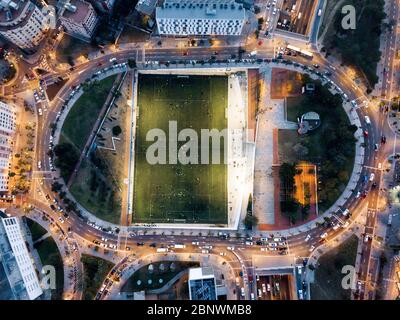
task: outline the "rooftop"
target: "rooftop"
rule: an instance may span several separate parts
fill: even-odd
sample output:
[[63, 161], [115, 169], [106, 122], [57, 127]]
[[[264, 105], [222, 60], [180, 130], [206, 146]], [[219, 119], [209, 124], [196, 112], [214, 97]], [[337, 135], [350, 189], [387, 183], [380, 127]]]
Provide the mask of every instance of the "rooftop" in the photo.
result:
[[209, 1], [205, 3], [202, 1], [189, 1], [185, 2], [179, 1], [167, 1], [162, 6], [156, 8], [156, 18], [173, 19], [179, 18], [182, 19], [219, 19], [224, 20], [241, 19], [245, 19], [245, 10], [242, 5], [229, 1], [225, 1], [222, 3], [218, 3], [214, 1]]
[[71, 0], [67, 5], [63, 15], [63, 18], [74, 21], [78, 24], [80, 24], [84, 21], [90, 10], [90, 3], [80, 0]]
[[0, 24], [5, 23], [9, 23], [19, 17], [25, 8], [25, 7], [29, 5], [33, 5], [30, 1], [20, 0], [0, 0]]

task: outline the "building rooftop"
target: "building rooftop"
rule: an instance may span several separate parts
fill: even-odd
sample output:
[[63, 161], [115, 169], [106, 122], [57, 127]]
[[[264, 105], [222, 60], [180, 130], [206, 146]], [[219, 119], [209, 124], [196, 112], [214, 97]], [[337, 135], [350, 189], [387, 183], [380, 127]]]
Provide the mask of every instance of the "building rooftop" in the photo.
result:
[[29, 1], [23, 0], [0, 0], [0, 24], [8, 24], [20, 17], [22, 13], [26, 6], [31, 5], [31, 6], [33, 10], [34, 5]]
[[149, 16], [153, 14], [154, 10], [158, 0], [139, 0], [136, 5], [135, 9], [139, 12]]
[[242, 5], [229, 1], [222, 3], [218, 3], [214, 1], [211, 1], [204, 3], [204, 1], [189, 1], [185, 2], [177, 1], [166, 1], [162, 6], [156, 8], [156, 16], [159, 20], [161, 18], [168, 19], [205, 19], [226, 20], [245, 19], [245, 10]]
[[62, 16], [67, 19], [76, 22], [77, 24], [81, 24], [84, 21], [90, 10], [90, 3], [86, 2], [87, 1], [75, 0], [71, 0], [68, 5], [68, 3], [67, 3], [65, 8], [66, 8]]

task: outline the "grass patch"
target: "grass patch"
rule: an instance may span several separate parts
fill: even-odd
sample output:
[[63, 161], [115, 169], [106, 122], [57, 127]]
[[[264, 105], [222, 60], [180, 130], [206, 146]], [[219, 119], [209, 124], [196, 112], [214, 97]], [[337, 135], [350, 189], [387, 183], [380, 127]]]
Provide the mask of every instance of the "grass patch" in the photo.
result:
[[[120, 192], [113, 187], [111, 181], [107, 180], [107, 175], [102, 174], [102, 170], [100, 170], [95, 166], [91, 160], [87, 158], [82, 163], [78, 173], [70, 188], [70, 192], [74, 197], [85, 209], [94, 214], [101, 219], [109, 222], [118, 224], [120, 220], [121, 202]], [[95, 152], [97, 155], [98, 151]]]
[[114, 264], [103, 259], [83, 254], [81, 258], [81, 262], [83, 263], [84, 275], [84, 279], [83, 300], [93, 300], [97, 293], [101, 285], [108, 273], [112, 268]]
[[[169, 121], [177, 121], [177, 132], [189, 127], [198, 133], [200, 145], [200, 129], [214, 129], [221, 130], [227, 128], [227, 120], [224, 115], [227, 107], [227, 78], [215, 76], [192, 76], [188, 77], [149, 75], [139, 75], [139, 94], [138, 98], [139, 116], [137, 121], [135, 154], [134, 213], [133, 221], [138, 222], [150, 222], [154, 223], [173, 222], [208, 223], [227, 223], [227, 167], [223, 162], [223, 142], [220, 146], [221, 156], [221, 164], [169, 164], [167, 151], [167, 164], [160, 164], [150, 165], [146, 158], [146, 151], [154, 142], [146, 141], [146, 136], [149, 130], [156, 128], [162, 129], [168, 136], [169, 128]], [[178, 143], [178, 150], [183, 144], [187, 141]], [[200, 159], [201, 150], [197, 157]]]
[[71, 144], [80, 151], [82, 151], [96, 121], [99, 113], [103, 106], [109, 94], [117, 75], [112, 75], [100, 81], [94, 82], [80, 97], [75, 103], [69, 112], [63, 124], [61, 132], [59, 144], [66, 142]]
[[51, 298], [53, 300], [61, 300], [63, 292], [64, 284], [64, 268], [62, 258], [57, 246], [53, 238], [49, 237], [39, 242], [34, 245], [35, 249], [37, 250], [43, 266], [46, 265], [51, 265], [55, 267], [56, 273], [56, 289], [50, 291], [52, 292]]
[[33, 219], [26, 218], [26, 222], [29, 229], [30, 230], [33, 242], [37, 241], [39, 239], [47, 233], [47, 230], [44, 228], [39, 224], [32, 220]]
[[[122, 292], [133, 292], [145, 290], [151, 290], [158, 289], [162, 287], [179, 273], [189, 268], [198, 267], [200, 263], [194, 262], [190, 262], [176, 261], [172, 262], [168, 261], [160, 261], [152, 264], [153, 268], [153, 271], [149, 271], [149, 265], [143, 267], [136, 271], [127, 281], [121, 289]], [[152, 283], [148, 284], [149, 279]], [[160, 284], [160, 279], [163, 281]], [[160, 268], [161, 264], [163, 266]], [[140, 284], [137, 282], [140, 281]]]
[[[350, 178], [354, 166], [355, 148], [355, 143], [354, 132], [358, 129], [351, 124], [342, 106], [342, 98], [338, 95], [332, 95], [329, 91], [327, 87], [322, 86], [320, 82], [314, 82], [316, 86], [315, 94], [287, 99], [287, 117], [289, 121], [296, 121], [302, 114], [312, 111], [316, 112], [320, 115], [321, 121], [320, 127], [300, 137], [295, 130], [279, 130], [279, 151], [281, 156], [282, 162], [295, 163], [302, 161], [310, 162], [319, 166], [318, 177], [324, 187], [319, 190], [319, 207], [321, 211], [328, 209], [338, 198], [345, 188]], [[310, 82], [311, 80], [305, 77], [304, 82]]]
[[319, 265], [315, 272], [315, 282], [311, 286], [311, 300], [350, 300], [351, 294], [351, 290], [347, 290], [343, 289], [341, 283], [344, 276], [341, 272], [344, 265], [353, 265], [354, 267], [357, 253], [358, 240], [357, 236], [353, 235], [343, 243], [322, 256], [318, 261]]

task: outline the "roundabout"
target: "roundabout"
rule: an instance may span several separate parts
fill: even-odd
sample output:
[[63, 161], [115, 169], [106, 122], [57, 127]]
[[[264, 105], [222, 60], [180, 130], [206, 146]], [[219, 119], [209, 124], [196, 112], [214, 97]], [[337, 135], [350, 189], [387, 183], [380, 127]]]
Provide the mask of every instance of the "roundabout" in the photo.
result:
[[[48, 153], [50, 137], [54, 137], [54, 145], [58, 142], [57, 132], [60, 128], [70, 109], [83, 93], [85, 80], [98, 79], [125, 71], [136, 73], [128, 68], [128, 60], [136, 50], [122, 50], [115, 53], [100, 57], [77, 66], [70, 75], [68, 82], [59, 90], [57, 98], [51, 104], [51, 110], [38, 120], [36, 160], [42, 162], [41, 178], [44, 184], [39, 186], [42, 191], [43, 196], [30, 196], [29, 200], [36, 209], [58, 221], [61, 215], [66, 223], [57, 223], [61, 229], [72, 228], [69, 237], [78, 239], [81, 248], [103, 243], [102, 239], [107, 238], [108, 247], [106, 251], [112, 251], [122, 259], [134, 248], [138, 251], [143, 250], [136, 243], [144, 242], [143, 255], [149, 254], [149, 250], [154, 251], [149, 245], [153, 242], [162, 243], [179, 241], [187, 244], [184, 252], [196, 252], [201, 255], [209, 255], [200, 253], [197, 245], [191, 245], [192, 242], [213, 243], [216, 251], [227, 252], [227, 246], [236, 246], [238, 255], [244, 257], [256, 254], [279, 256], [277, 252], [259, 250], [265, 246], [245, 246], [246, 233], [242, 229], [214, 227], [203, 228], [183, 227], [173, 228], [152, 223], [139, 226], [129, 225], [127, 217], [122, 218], [120, 223], [109, 223], [99, 219], [75, 202], [74, 198], [65, 191], [77, 207], [66, 215], [49, 209], [54, 197], [61, 206], [61, 201], [52, 190], [52, 185], [59, 177], [59, 173], [49, 161]], [[274, 236], [282, 237], [292, 257], [310, 257], [310, 247], [315, 247], [308, 263], [315, 263], [319, 256], [329, 248], [329, 244], [336, 240], [343, 241], [355, 232], [355, 226], [366, 207], [377, 210], [377, 200], [382, 170], [376, 167], [393, 152], [389, 147], [391, 136], [387, 134], [388, 143], [375, 152], [373, 147], [376, 139], [386, 128], [383, 113], [374, 112], [374, 100], [369, 108], [355, 107], [350, 101], [366, 98], [358, 88], [354, 89], [349, 80], [339, 72], [332, 71], [332, 76], [328, 77], [316, 74], [311, 62], [292, 57], [291, 64], [266, 57], [231, 63], [217, 62], [200, 68], [208, 67], [225, 69], [234, 67], [245, 68], [265, 65], [305, 72], [325, 83], [330, 83], [332, 90], [342, 95], [345, 100], [345, 109], [350, 119], [358, 128], [356, 135], [359, 140], [356, 147], [362, 150], [356, 158], [352, 176], [346, 189], [335, 205], [314, 221], [298, 227], [282, 230], [247, 232], [248, 236], [267, 238], [265, 248], [271, 242]], [[365, 176], [369, 176], [373, 171], [379, 187], [368, 192], [368, 198], [363, 200], [357, 198], [353, 191], [361, 188]], [[171, 67], [155, 63], [161, 60], [156, 49], [147, 51], [149, 61], [136, 63], [139, 69], [150, 70], [158, 69], [167, 70]], [[327, 218], [335, 220], [346, 227], [333, 229], [333, 225], [325, 223]], [[247, 261], [240, 265], [246, 275], [252, 263]], [[315, 55], [315, 60], [324, 68], [329, 69], [329, 65]], [[200, 55], [208, 54], [206, 48], [192, 49]], [[220, 55], [228, 54], [236, 48], [222, 48]], [[56, 74], [45, 78], [47, 84], [60, 75]], [[185, 69], [193, 67], [193, 65], [177, 65], [177, 69]], [[342, 214], [348, 208], [352, 215], [347, 219]], [[56, 131], [52, 132], [50, 124], [58, 122]], [[113, 57], [119, 67], [113, 67], [113, 63], [109, 62]], [[367, 114], [371, 120], [371, 124], [367, 124], [365, 120]], [[367, 137], [362, 134], [366, 130], [370, 131]], [[246, 286], [247, 295], [251, 288]], [[45, 199], [44, 195], [49, 195], [49, 199]], [[325, 238], [320, 237], [327, 232]]]

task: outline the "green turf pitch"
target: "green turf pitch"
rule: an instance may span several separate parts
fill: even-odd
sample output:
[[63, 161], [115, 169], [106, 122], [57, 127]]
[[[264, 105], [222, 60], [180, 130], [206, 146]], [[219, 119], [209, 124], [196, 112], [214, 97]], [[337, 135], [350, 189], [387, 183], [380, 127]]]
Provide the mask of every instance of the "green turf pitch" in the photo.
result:
[[[177, 121], [178, 132], [185, 128], [195, 129], [200, 138], [200, 129], [216, 129], [221, 130], [227, 128], [227, 120], [225, 116], [225, 110], [227, 106], [228, 81], [226, 77], [220, 76], [195, 76], [181, 77], [174, 75], [140, 75], [138, 85], [138, 110], [135, 144], [135, 169], [133, 222], [150, 223], [175, 223], [179, 222], [223, 224], [227, 223], [227, 166], [222, 162], [218, 164], [162, 164], [150, 165], [146, 159], [146, 150], [153, 142], [146, 142], [146, 135], [149, 130], [155, 128], [160, 128], [168, 135], [168, 127], [169, 121]], [[223, 147], [221, 153], [223, 158]]]

